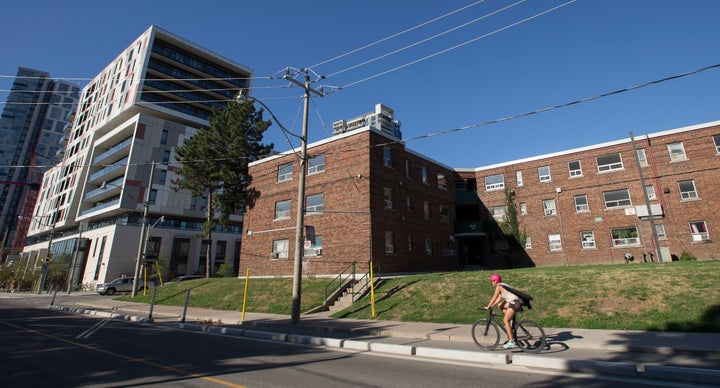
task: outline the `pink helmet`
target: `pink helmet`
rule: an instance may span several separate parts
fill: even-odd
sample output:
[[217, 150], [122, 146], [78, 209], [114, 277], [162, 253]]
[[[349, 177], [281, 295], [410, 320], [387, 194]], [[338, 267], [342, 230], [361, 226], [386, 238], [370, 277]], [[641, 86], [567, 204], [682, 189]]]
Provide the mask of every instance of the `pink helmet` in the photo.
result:
[[501, 275], [497, 274], [492, 274], [490, 277], [490, 279], [491, 281], [500, 282], [502, 281], [502, 279]]

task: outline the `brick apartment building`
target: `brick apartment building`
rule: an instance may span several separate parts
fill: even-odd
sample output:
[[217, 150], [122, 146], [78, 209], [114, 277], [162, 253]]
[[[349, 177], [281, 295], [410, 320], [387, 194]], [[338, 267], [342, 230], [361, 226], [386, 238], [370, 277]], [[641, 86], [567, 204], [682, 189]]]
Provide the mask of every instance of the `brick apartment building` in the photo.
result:
[[[411, 272], [473, 268], [495, 268], [612, 263], [624, 262], [627, 252], [637, 260], [658, 260], [632, 141], [626, 139], [473, 169], [454, 169], [409, 150], [400, 139], [399, 124], [390, 129], [393, 112], [379, 103], [374, 113], [334, 124], [334, 136], [308, 146], [309, 168], [306, 183], [305, 224], [313, 227], [315, 239], [304, 243], [303, 275], [337, 274], [356, 260], [362, 271], [370, 259], [381, 273]], [[700, 259], [718, 258], [720, 250], [712, 238], [720, 226], [720, 121], [634, 137], [662, 255], [666, 262], [686, 251]], [[248, 269], [256, 276], [290, 275], [293, 270], [299, 164], [299, 154], [287, 152], [252, 163], [250, 169], [257, 197], [245, 215], [239, 273]], [[508, 197], [515, 204], [521, 239], [508, 238], [500, 229], [510, 216]]]

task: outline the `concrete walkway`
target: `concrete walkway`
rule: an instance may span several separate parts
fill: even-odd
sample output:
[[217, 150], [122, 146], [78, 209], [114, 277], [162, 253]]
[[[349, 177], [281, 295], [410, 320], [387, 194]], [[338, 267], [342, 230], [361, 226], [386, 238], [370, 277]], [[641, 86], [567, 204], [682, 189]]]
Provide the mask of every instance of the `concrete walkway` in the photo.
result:
[[494, 365], [632, 377], [720, 386], [720, 333], [695, 333], [573, 329], [569, 328], [545, 328], [549, 346], [538, 354], [528, 354], [518, 350], [481, 351], [473, 342], [470, 331], [471, 325], [370, 320], [340, 319], [319, 315], [302, 315], [298, 324], [293, 324], [289, 316], [271, 314], [238, 312], [156, 305], [151, 310], [148, 304], [119, 301], [92, 293], [59, 293], [54, 295], [0, 294], [0, 298], [22, 299], [37, 305], [42, 304], [66, 312], [89, 314], [135, 321], [174, 325], [180, 329], [341, 348], [357, 351], [366, 351]]

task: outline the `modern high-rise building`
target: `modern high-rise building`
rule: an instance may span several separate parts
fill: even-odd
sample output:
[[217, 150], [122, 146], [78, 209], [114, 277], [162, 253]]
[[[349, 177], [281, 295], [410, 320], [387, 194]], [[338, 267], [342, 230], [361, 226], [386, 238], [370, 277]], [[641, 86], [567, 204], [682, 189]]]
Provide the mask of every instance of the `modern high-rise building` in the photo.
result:
[[80, 87], [67, 81], [51, 79], [49, 73], [20, 66], [6, 102], [0, 120], [0, 229], [3, 247], [3, 257], [9, 253], [12, 248], [20, 249], [27, 230], [28, 217], [31, 213], [42, 173], [48, 165], [53, 165], [61, 159], [59, 152], [64, 148], [62, 144], [66, 137], [65, 128], [71, 124], [67, 117], [75, 110]]
[[[188, 191], [173, 191], [171, 182], [178, 177], [174, 173], [174, 148], [207, 124], [212, 107], [225, 108], [239, 91], [250, 86], [252, 70], [152, 25], [83, 89], [62, 161], [45, 173], [29, 234], [38, 241], [25, 247], [24, 253], [31, 261], [47, 258], [70, 265], [73, 285], [91, 286], [123, 275], [132, 276], [137, 258], [143, 254], [141, 235], [143, 215], [148, 214], [147, 258], [158, 260], [170, 275], [204, 273], [208, 241], [201, 238], [201, 226], [207, 217], [206, 198], [194, 198]], [[237, 266], [242, 213], [230, 217], [233, 223], [231, 230], [213, 230], [211, 274], [223, 264]]]

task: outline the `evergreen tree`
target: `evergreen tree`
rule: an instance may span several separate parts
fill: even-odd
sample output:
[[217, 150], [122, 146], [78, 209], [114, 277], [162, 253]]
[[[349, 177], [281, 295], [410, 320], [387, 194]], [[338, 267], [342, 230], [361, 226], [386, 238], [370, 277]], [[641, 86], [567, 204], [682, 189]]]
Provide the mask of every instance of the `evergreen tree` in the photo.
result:
[[229, 226], [231, 215], [252, 206], [257, 194], [253, 192], [248, 192], [248, 187], [252, 180], [248, 173], [248, 163], [271, 153], [274, 144], [265, 145], [261, 143], [264, 133], [271, 124], [271, 120], [263, 121], [263, 109], [256, 111], [252, 100], [241, 103], [233, 101], [224, 109], [213, 108], [209, 121], [209, 127], [200, 128], [194, 135], [175, 148], [176, 158], [181, 166], [173, 171], [180, 177], [172, 181], [173, 190], [189, 190], [194, 197], [207, 197], [207, 219], [203, 225], [203, 233], [209, 240], [206, 256], [206, 277], [210, 276], [212, 229], [217, 225]]

